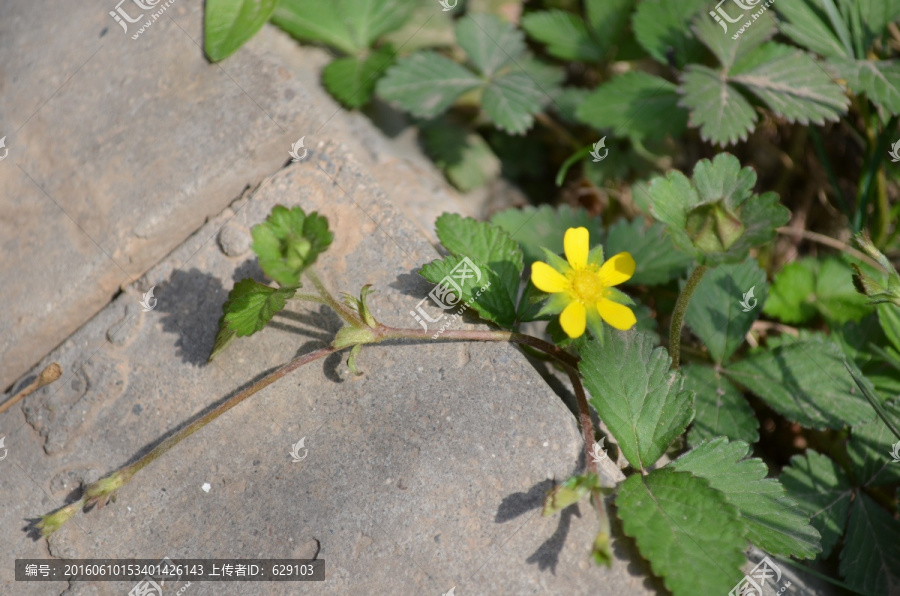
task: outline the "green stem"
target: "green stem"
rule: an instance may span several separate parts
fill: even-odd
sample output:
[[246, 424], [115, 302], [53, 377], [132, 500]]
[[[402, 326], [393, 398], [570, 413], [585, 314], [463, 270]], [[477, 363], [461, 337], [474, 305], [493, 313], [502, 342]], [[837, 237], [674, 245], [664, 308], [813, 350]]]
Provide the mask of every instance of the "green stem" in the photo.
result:
[[365, 327], [366, 325], [358, 315], [352, 310], [334, 298], [321, 281], [313, 269], [309, 268], [304, 272], [313, 283], [320, 295], [327, 305], [333, 309], [344, 321], [354, 327]]
[[670, 328], [670, 340], [669, 349], [672, 360], [672, 368], [679, 368], [680, 364], [680, 354], [681, 334], [685, 313], [691, 298], [702, 278], [708, 269], [707, 265], [698, 265], [694, 270], [680, 294], [676, 302]]

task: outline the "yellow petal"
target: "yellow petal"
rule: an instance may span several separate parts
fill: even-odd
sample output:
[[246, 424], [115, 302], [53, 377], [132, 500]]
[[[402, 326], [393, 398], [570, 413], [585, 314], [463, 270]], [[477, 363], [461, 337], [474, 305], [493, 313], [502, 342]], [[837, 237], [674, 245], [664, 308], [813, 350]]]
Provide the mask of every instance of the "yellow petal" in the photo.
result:
[[584, 334], [586, 323], [586, 309], [582, 303], [578, 301], [573, 301], [564, 309], [560, 316], [560, 324], [563, 329], [570, 338], [577, 338]]
[[609, 300], [604, 299], [597, 302], [597, 309], [600, 315], [607, 324], [619, 330], [627, 330], [633, 327], [636, 323], [636, 318], [632, 310], [628, 307]]
[[608, 287], [618, 285], [631, 278], [635, 270], [635, 262], [632, 256], [626, 252], [622, 252], [613, 256], [603, 264], [599, 271], [599, 275], [604, 286]]
[[556, 293], [564, 291], [569, 288], [569, 281], [564, 276], [547, 264], [542, 262], [535, 262], [532, 266], [532, 270], [531, 279], [535, 286], [541, 291], [549, 293]]
[[569, 228], [566, 232], [564, 239], [564, 249], [567, 260], [572, 268], [578, 270], [585, 268], [587, 264], [590, 247], [589, 246], [589, 233], [587, 229], [583, 227], [577, 228]]

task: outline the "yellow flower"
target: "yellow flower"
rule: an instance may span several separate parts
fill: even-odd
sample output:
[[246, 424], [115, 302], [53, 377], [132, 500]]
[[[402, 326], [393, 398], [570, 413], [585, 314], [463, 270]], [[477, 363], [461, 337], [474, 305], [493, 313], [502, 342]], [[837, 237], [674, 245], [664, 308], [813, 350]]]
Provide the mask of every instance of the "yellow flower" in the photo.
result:
[[629, 297], [613, 287], [631, 279], [635, 269], [635, 261], [629, 253], [623, 252], [617, 254], [604, 263], [602, 247], [598, 246], [590, 250], [588, 230], [583, 227], [567, 229], [564, 239], [566, 261], [544, 248], [549, 263], [535, 262], [532, 267], [531, 280], [538, 289], [552, 295], [540, 314], [560, 314], [560, 326], [570, 338], [579, 338], [588, 326], [597, 339], [602, 339], [602, 328], [601, 319], [615, 329], [628, 330], [636, 324], [635, 314], [625, 304], [634, 304]]

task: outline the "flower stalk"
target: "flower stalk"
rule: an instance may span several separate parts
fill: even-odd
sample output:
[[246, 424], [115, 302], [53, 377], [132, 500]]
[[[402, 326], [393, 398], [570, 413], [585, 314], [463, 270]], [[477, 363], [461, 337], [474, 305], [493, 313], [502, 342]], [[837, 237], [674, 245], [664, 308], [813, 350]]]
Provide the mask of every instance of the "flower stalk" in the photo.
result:
[[694, 270], [688, 280], [681, 292], [676, 302], [670, 327], [670, 334], [669, 351], [672, 358], [672, 368], [675, 369], [679, 368], [680, 364], [681, 333], [683, 325], [685, 313], [694, 292], [708, 269], [707, 265], [698, 265]]

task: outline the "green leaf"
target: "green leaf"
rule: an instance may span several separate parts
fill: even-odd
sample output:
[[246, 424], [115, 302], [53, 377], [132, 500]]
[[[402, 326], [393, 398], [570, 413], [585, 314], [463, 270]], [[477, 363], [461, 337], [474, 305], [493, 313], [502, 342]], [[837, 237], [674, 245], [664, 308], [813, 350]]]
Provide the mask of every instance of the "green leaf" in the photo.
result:
[[322, 80], [327, 90], [345, 106], [352, 109], [359, 108], [369, 102], [379, 78], [393, 63], [393, 50], [389, 47], [385, 47], [371, 53], [366, 58], [346, 57], [337, 59], [328, 64], [322, 72]]
[[234, 286], [223, 306], [223, 315], [219, 322], [219, 329], [214, 347], [209, 359], [209, 362], [228, 347], [235, 337], [249, 336], [264, 328], [277, 311], [282, 310], [287, 302], [296, 292], [296, 287], [280, 289], [273, 288], [259, 283], [251, 279], [243, 279]]
[[327, 2], [319, 2], [315, 0], [280, 0], [272, 18], [273, 23], [297, 39], [305, 41], [320, 42], [338, 49], [347, 54], [356, 54], [368, 48], [379, 38], [401, 27], [410, 18], [415, 5], [409, 0], [334, 0]]
[[610, 257], [621, 252], [629, 252], [637, 263], [634, 275], [625, 284], [660, 285], [682, 276], [693, 261], [690, 256], [676, 249], [671, 240], [665, 233], [665, 225], [655, 222], [647, 227], [641, 217], [630, 221], [624, 218], [619, 220], [608, 229], [604, 253]]
[[768, 42], [739, 60], [731, 71], [730, 80], [740, 85], [760, 100], [776, 114], [791, 122], [798, 122], [805, 125], [812, 123], [822, 125], [826, 121], [836, 121], [847, 112], [849, 101], [843, 90], [809, 54], [789, 46]]
[[204, 18], [204, 44], [206, 54], [212, 62], [217, 62], [231, 55], [253, 36], [269, 19], [279, 0], [207, 0]]
[[727, 376], [738, 382], [767, 402], [770, 406], [789, 420], [814, 429], [832, 428], [837, 429], [874, 419], [874, 412], [844, 367], [844, 356], [835, 345], [812, 340], [792, 344], [752, 355], [730, 366], [724, 371]]
[[827, 558], [844, 531], [852, 493], [850, 482], [846, 475], [833, 460], [812, 450], [808, 450], [805, 455], [796, 455], [791, 458], [790, 466], [784, 469], [780, 479], [789, 496], [797, 502], [799, 508], [810, 516], [810, 523], [821, 535], [822, 552], [820, 557]]
[[463, 48], [478, 71], [486, 77], [490, 77], [503, 67], [514, 62], [525, 50], [524, 34], [511, 24], [494, 15], [484, 14], [471, 14], [459, 20], [456, 27], [457, 42]]
[[866, 594], [881, 596], [888, 596], [897, 593], [897, 588], [900, 584], [900, 523], [882, 509], [866, 494], [860, 493], [854, 501], [851, 510], [849, 526], [842, 552], [839, 570], [846, 583], [854, 589]]
[[518, 245], [504, 229], [489, 222], [482, 222], [451, 213], [443, 213], [436, 221], [435, 225], [438, 237], [442, 244], [451, 254], [461, 257], [468, 257], [473, 261], [485, 264], [498, 275], [502, 288], [497, 289], [505, 289], [512, 303], [516, 302], [523, 263], [522, 252]]
[[543, 246], [555, 254], [562, 254], [564, 249], [563, 242], [565, 233], [568, 228], [586, 227], [589, 231], [591, 244], [598, 244], [604, 235], [599, 219], [591, 218], [583, 208], [574, 209], [564, 204], [556, 208], [546, 205], [537, 208], [530, 206], [519, 209], [514, 208], [495, 213], [490, 222], [504, 229], [520, 246], [524, 255], [524, 264], [530, 266], [534, 261], [544, 261]]
[[588, 26], [592, 32], [597, 46], [601, 48], [603, 56], [609, 50], [610, 46], [620, 44], [626, 34], [634, 5], [636, 0], [585, 0], [585, 15]]
[[682, 368], [684, 378], [685, 388], [694, 392], [696, 412], [692, 427], [688, 434], [688, 443], [693, 446], [704, 440], [722, 436], [735, 440], [741, 440], [754, 444], [758, 439], [758, 421], [753, 411], [739, 390], [730, 382], [710, 367], [697, 365], [689, 365]]
[[521, 26], [529, 36], [547, 45], [547, 52], [551, 55], [564, 60], [596, 62], [600, 62], [604, 56], [603, 48], [598, 45], [591, 36], [584, 21], [577, 15], [561, 10], [550, 10], [530, 13], [522, 18]]
[[846, 48], [829, 24], [819, 2], [813, 3], [809, 0], [797, 0], [789, 2], [777, 2], [775, 8], [781, 18], [779, 24], [780, 31], [802, 46], [823, 56], [832, 58], [847, 57]]
[[712, 51], [721, 65], [724, 72], [727, 73], [739, 58], [745, 55], [772, 37], [776, 32], [776, 24], [772, 13], [766, 11], [759, 18], [751, 22], [751, 26], [742, 33], [738, 39], [734, 40], [733, 35], [723, 34], [719, 25], [712, 19], [704, 17], [698, 18], [692, 28], [701, 42]]
[[795, 324], [808, 321], [818, 312], [828, 320], [837, 323], [860, 320], [872, 311], [872, 307], [867, 304], [867, 299], [855, 290], [852, 280], [853, 270], [840, 259], [832, 256], [822, 260], [806, 258], [788, 264], [776, 275], [769, 300], [765, 304], [764, 312], [768, 315], [776, 317], [787, 323]]
[[833, 325], [831, 337], [837, 341], [846, 355], [853, 361], [867, 379], [871, 381], [876, 390], [885, 395], [900, 395], [900, 370], [891, 364], [900, 365], [900, 356], [888, 345], [889, 341], [883, 332], [876, 315], [871, 313], [859, 322], [848, 322], [838, 327]]
[[440, 118], [424, 123], [420, 128], [424, 147], [436, 166], [442, 170], [453, 185], [461, 191], [466, 192], [482, 187], [499, 176], [501, 171], [501, 162], [484, 139], [478, 134], [459, 124]]
[[701, 65], [690, 64], [682, 76], [682, 82], [678, 92], [683, 95], [679, 105], [690, 110], [689, 125], [693, 128], [698, 128], [703, 140], [723, 146], [731, 145], [746, 140], [749, 133], [753, 130], [758, 119], [756, 111], [747, 99], [718, 71]]
[[594, 90], [578, 108], [576, 115], [579, 120], [598, 129], [608, 128], [613, 129], [616, 136], [628, 136], [638, 140], [649, 139], [661, 139], [669, 135], [676, 137], [682, 134], [687, 122], [687, 112], [678, 106], [678, 98], [675, 85], [659, 77], [640, 71], [631, 71], [618, 76]]
[[711, 487], [724, 493], [729, 503], [736, 507], [747, 530], [747, 540], [769, 553], [800, 558], [813, 558], [821, 551], [819, 533], [810, 525], [808, 516], [797, 511], [797, 503], [785, 495], [784, 489], [778, 480], [766, 478], [768, 471], [766, 464], [759, 458], [745, 459], [751, 451], [749, 445], [741, 441], [729, 442], [726, 438], [721, 437], [699, 445], [670, 464], [676, 470], [691, 473], [709, 481]]
[[307, 215], [300, 206], [289, 209], [277, 204], [265, 222], [254, 227], [251, 232], [254, 241], [252, 247], [259, 259], [260, 266], [267, 276], [284, 286], [297, 286], [302, 272], [316, 261], [317, 257], [328, 248], [333, 239], [333, 234], [329, 231], [327, 219], [316, 212]]
[[642, 332], [609, 332], [602, 346], [596, 340], [589, 342], [581, 351], [582, 360], [579, 366], [585, 380], [585, 385], [592, 396], [591, 403], [614, 437], [626, 458], [635, 468], [644, 469], [656, 463], [673, 440], [680, 435], [691, 421], [694, 413], [692, 392], [683, 388], [681, 374], [676, 370], [669, 370], [672, 361], [664, 348], [653, 349], [653, 340]]
[[[514, 324], [516, 317], [515, 303], [511, 298], [500, 276], [485, 264], [466, 257], [452, 255], [424, 265], [418, 273], [429, 281], [451, 291], [456, 300], [445, 295], [443, 299], [444, 304], [454, 307], [453, 313], [458, 315], [457, 305], [461, 308], [464, 301], [484, 319], [495, 323], [502, 327], [509, 329]], [[464, 259], [470, 259], [467, 264]]]
[[482, 108], [489, 119], [500, 129], [512, 134], [521, 134], [530, 129], [534, 121], [534, 114], [541, 112], [543, 94], [528, 75], [523, 72], [512, 72], [497, 77], [490, 82], [484, 90], [482, 101]]
[[410, 56], [400, 59], [377, 84], [377, 94], [388, 101], [396, 103], [399, 107], [415, 116], [423, 118], [432, 118], [446, 111], [454, 101], [466, 92], [480, 86], [483, 82], [476, 75], [451, 60], [433, 52], [418, 52]]
[[[894, 483], [900, 481], [900, 464], [894, 462], [891, 455], [892, 447], [898, 440], [879, 415], [873, 421], [856, 425], [852, 428], [850, 441], [846, 444], [852, 467], [852, 472], [859, 486], [876, 486]], [[885, 413], [895, 426], [900, 427], [900, 402], [883, 403]]]
[[727, 501], [723, 493], [709, 486], [708, 481], [690, 474], [666, 468], [652, 471], [649, 475], [633, 474], [621, 485], [615, 501], [625, 534], [635, 539], [640, 552], [649, 561], [654, 574], [662, 577], [667, 588], [676, 596], [691, 594], [727, 594], [741, 578], [740, 568], [746, 561], [742, 553], [746, 544], [737, 509]]
[[762, 309], [756, 307], [765, 303], [768, 292], [765, 273], [752, 258], [739, 264], [720, 265], [708, 271], [701, 280], [688, 306], [684, 320], [697, 337], [703, 341], [715, 363], [723, 364], [743, 342], [746, 334]]
[[864, 94], [876, 104], [891, 114], [900, 114], [900, 66], [895, 61], [833, 60], [830, 64], [834, 65], [841, 77], [845, 79], [855, 94]]
[[877, 305], [876, 309], [879, 322], [886, 336], [890, 341], [896, 350], [900, 352], [900, 307], [887, 303]]
[[668, 64], [670, 52], [676, 66], [680, 68], [690, 62], [700, 62], [703, 55], [703, 48], [690, 29], [689, 24], [700, 11], [706, 8], [708, 3], [703, 0], [644, 0], [638, 3], [633, 19], [633, 26], [636, 39], [654, 59], [663, 64]]

